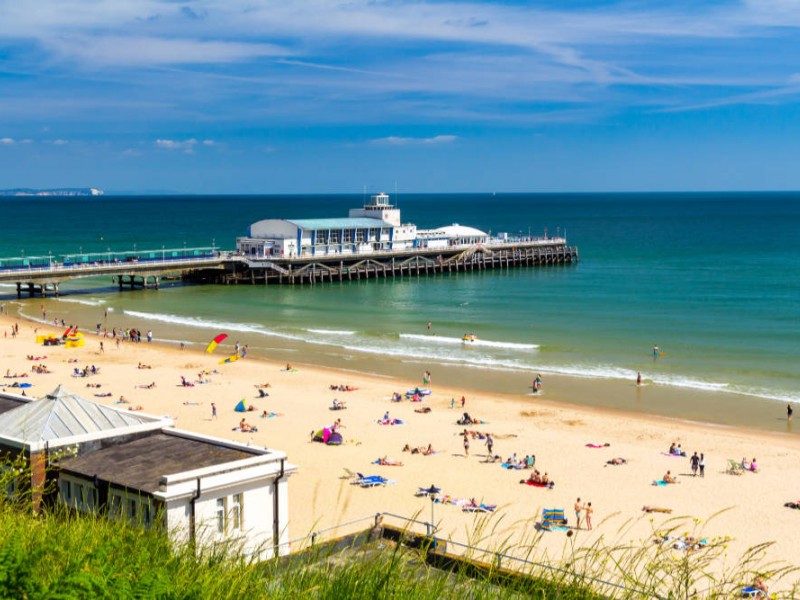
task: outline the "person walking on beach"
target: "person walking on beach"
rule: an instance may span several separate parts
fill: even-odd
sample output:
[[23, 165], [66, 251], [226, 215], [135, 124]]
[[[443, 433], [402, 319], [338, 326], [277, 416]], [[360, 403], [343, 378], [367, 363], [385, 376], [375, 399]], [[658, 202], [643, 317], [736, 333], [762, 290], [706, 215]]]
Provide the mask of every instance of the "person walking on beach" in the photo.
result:
[[585, 518], [588, 531], [592, 529], [592, 520], [591, 522], [593, 512], [592, 503], [588, 502], [584, 507], [585, 513]]
[[790, 421], [792, 420], [793, 412], [793, 408], [790, 402], [787, 405], [787, 420]]
[[699, 469], [700, 477], [703, 478], [704, 476], [705, 463], [704, 454], [702, 453], [700, 454], [699, 465]]
[[451, 398], [451, 409], [453, 409], [455, 404], [455, 399], [453, 398]]
[[465, 455], [465, 457], [468, 457], [469, 453], [469, 437], [465, 430], [465, 432], [463, 435], [463, 443]]
[[489, 459], [493, 456], [493, 439], [490, 434], [487, 434], [485, 443], [488, 450]]
[[217, 411], [216, 404], [212, 402], [211, 404], [212, 414], [212, 419], [216, 419], [217, 417]]
[[696, 451], [694, 453], [690, 460], [691, 469], [694, 477], [696, 477], [699, 466], [699, 462], [700, 460], [698, 455]]
[[100, 341], [99, 344], [100, 349], [100, 353], [104, 353], [104, 346], [103, 341]]
[[642, 382], [642, 377], [640, 372], [637, 372], [637, 386], [640, 386]]
[[465, 396], [462, 395], [461, 401], [461, 408], [463, 409], [465, 406], [466, 400]]
[[581, 521], [583, 514], [583, 508], [580, 497], [578, 497], [574, 506], [575, 513], [576, 517], [576, 529], [580, 529], [581, 525]]

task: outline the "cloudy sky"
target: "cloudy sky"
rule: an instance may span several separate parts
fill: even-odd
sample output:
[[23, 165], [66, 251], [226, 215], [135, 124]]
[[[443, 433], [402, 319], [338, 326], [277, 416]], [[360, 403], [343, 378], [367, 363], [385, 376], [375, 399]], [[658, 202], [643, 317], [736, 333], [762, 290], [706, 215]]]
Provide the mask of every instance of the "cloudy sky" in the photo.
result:
[[323, 0], [0, 0], [0, 187], [97, 186], [109, 191], [215, 193], [358, 192], [362, 190], [443, 191], [580, 191], [800, 189], [800, 2], [794, 0], [555, 1]]

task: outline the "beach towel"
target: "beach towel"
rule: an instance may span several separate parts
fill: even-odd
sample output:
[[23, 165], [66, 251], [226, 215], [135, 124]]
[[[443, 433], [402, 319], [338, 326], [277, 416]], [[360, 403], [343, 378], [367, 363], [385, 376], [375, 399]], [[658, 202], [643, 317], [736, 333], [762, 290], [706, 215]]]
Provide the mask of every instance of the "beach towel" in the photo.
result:
[[530, 480], [521, 480], [520, 483], [534, 487], [553, 489], [554, 485], [554, 482], [550, 482], [546, 484], [539, 482], [534, 482]]
[[652, 485], [657, 486], [666, 486], [669, 484], [668, 483], [662, 480], [654, 480], [652, 484]]
[[680, 453], [676, 453], [662, 452], [662, 454], [667, 456], [674, 457], [681, 457], [685, 458], [686, 456], [685, 450], [684, 452]]
[[[250, 427], [246, 432], [256, 432], [259, 430], [255, 427]], [[232, 431], [237, 431], [241, 432], [243, 431], [242, 428], [237, 426], [237, 427], [232, 428]]]
[[608, 443], [600, 444], [592, 443], [588, 443], [587, 442], [586, 447], [593, 448], [601, 448], [608, 447], [611, 445]]
[[380, 419], [376, 421], [379, 425], [389, 426], [398, 425], [404, 425], [404, 421], [403, 421], [399, 419], [394, 419], [384, 420]]

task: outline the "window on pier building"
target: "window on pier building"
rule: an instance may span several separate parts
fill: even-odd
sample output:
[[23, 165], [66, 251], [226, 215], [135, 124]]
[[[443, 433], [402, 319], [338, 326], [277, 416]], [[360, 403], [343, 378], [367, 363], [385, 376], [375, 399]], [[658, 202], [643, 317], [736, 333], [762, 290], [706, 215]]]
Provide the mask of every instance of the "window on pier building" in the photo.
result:
[[363, 243], [365, 240], [365, 230], [363, 229], [356, 229], [355, 232], [355, 242], [358, 243]]
[[336, 244], [340, 243], [340, 237], [338, 229], [337, 231], [329, 231], [328, 234], [328, 243], [331, 244]]
[[350, 243], [352, 240], [352, 230], [347, 229], [343, 231], [343, 237], [342, 242], [345, 243]]

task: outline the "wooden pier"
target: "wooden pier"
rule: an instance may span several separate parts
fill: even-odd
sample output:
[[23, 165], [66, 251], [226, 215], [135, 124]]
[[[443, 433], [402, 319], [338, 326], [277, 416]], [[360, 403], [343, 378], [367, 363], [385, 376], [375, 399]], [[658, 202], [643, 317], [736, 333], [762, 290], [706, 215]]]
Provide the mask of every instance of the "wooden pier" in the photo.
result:
[[187, 273], [186, 278], [190, 281], [231, 285], [245, 284], [254, 285], [270, 285], [274, 284], [305, 285], [366, 279], [402, 277], [516, 268], [574, 264], [578, 262], [578, 250], [562, 240], [545, 241], [536, 240], [504, 244], [480, 245], [462, 248], [411, 251], [313, 257], [277, 258], [273, 260], [253, 260], [241, 256], [225, 261], [225, 270], [198, 269]]

